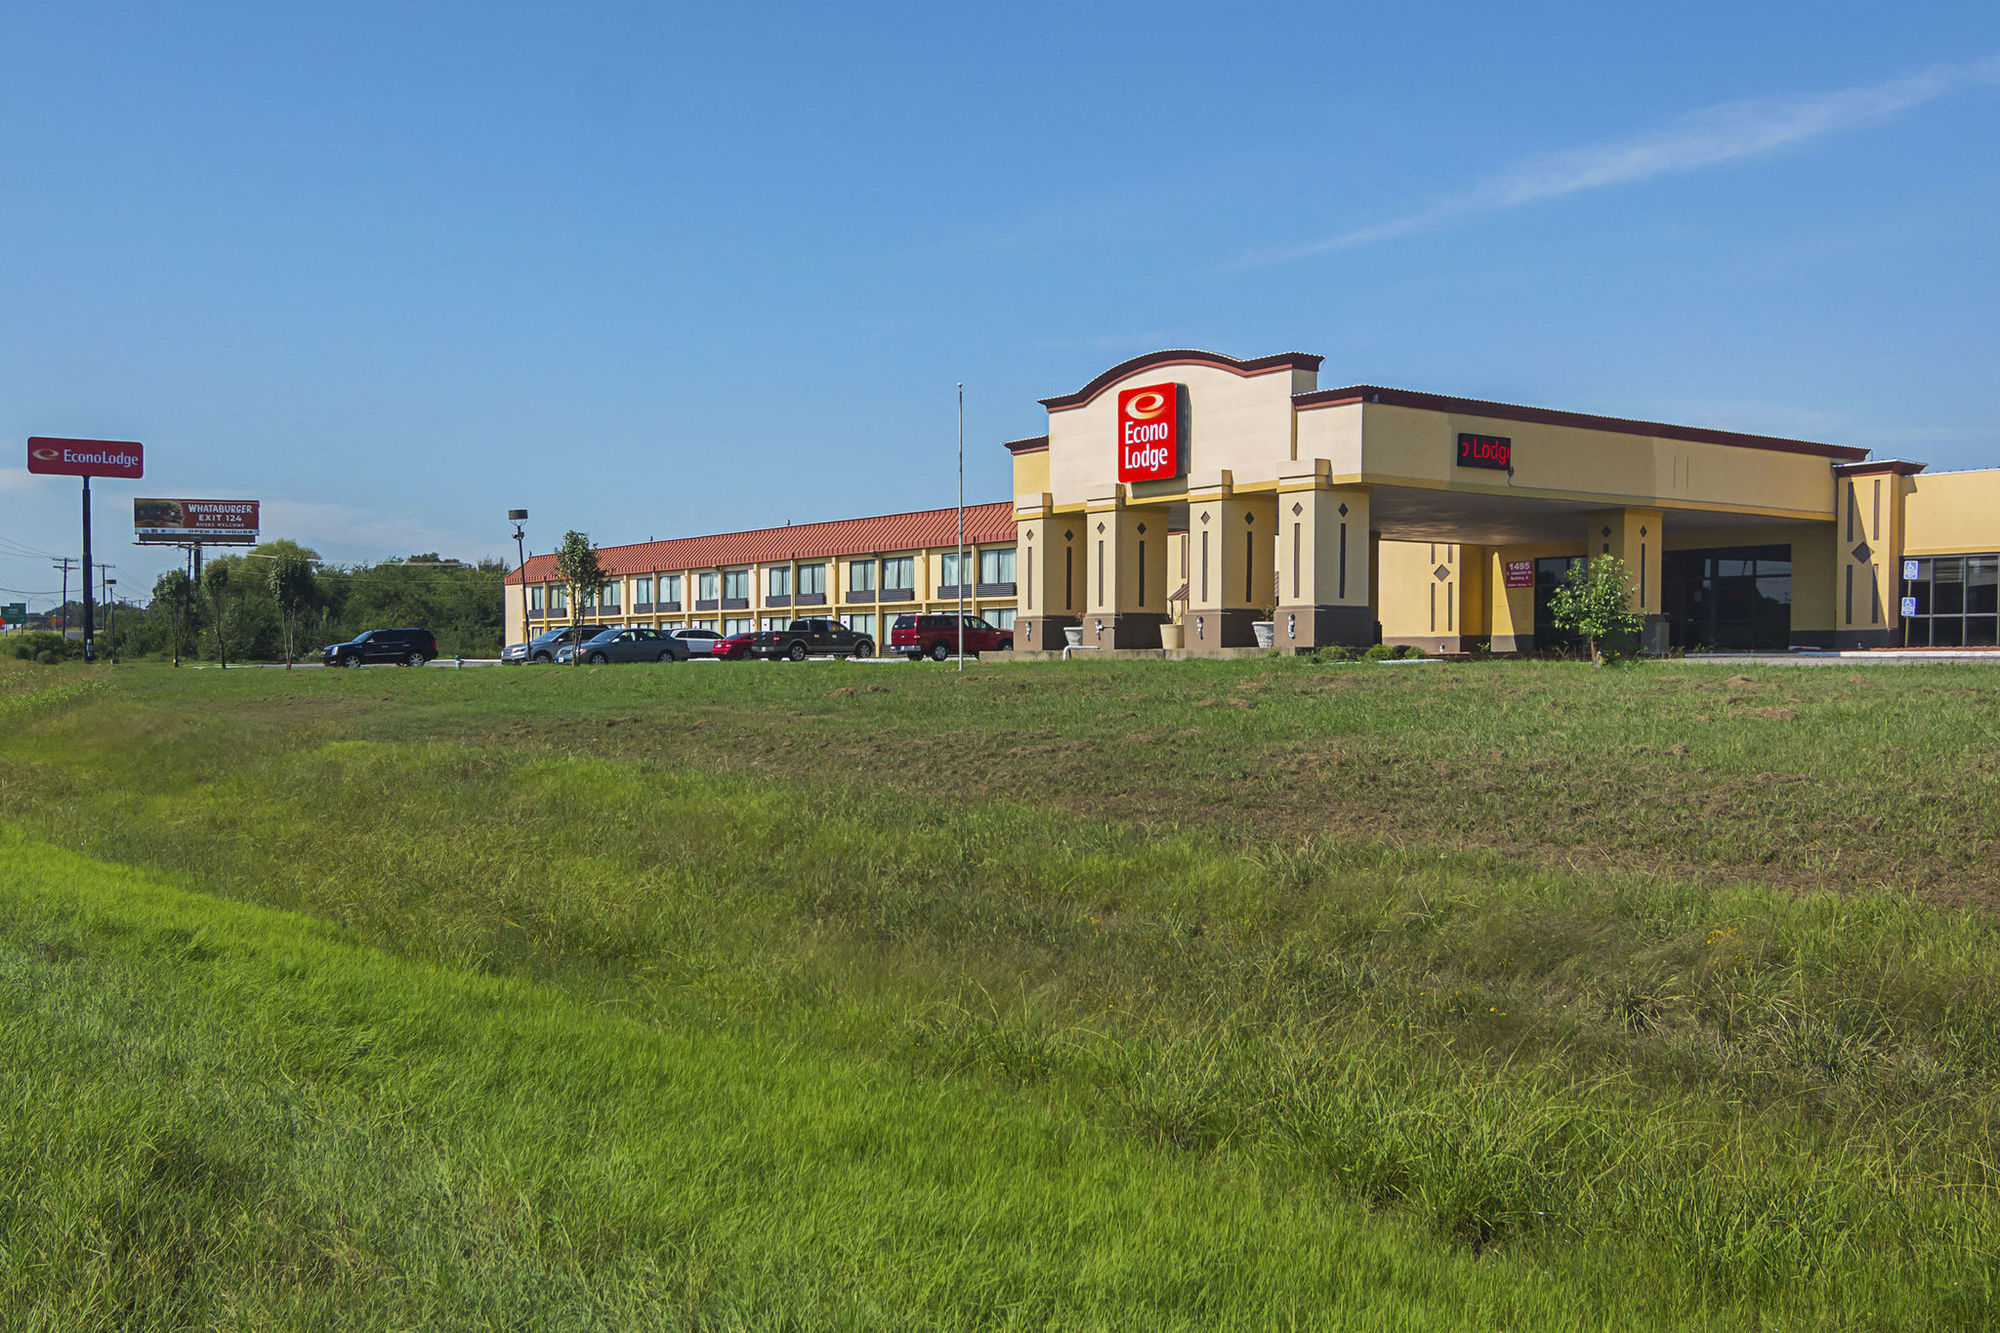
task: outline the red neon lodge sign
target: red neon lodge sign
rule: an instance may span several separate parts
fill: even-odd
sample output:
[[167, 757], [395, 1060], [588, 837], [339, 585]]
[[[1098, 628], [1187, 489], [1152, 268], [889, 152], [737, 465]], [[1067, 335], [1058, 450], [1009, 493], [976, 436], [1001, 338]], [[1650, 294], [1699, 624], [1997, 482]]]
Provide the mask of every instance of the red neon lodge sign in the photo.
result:
[[1120, 482], [1170, 479], [1180, 475], [1180, 421], [1179, 384], [1170, 383], [1122, 390], [1117, 398], [1118, 464], [1117, 477]]

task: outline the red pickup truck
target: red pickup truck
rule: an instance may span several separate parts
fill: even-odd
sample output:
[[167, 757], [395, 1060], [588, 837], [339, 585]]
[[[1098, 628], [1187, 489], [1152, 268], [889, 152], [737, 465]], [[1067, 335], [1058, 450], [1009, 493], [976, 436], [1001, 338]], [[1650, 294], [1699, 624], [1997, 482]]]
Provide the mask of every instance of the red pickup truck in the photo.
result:
[[[960, 639], [959, 612], [930, 614], [907, 614], [897, 617], [891, 629], [890, 646], [914, 660], [925, 655], [942, 662], [959, 651]], [[975, 614], [964, 615], [963, 648], [967, 654], [1012, 650], [1015, 638], [1011, 631], [997, 628]]]

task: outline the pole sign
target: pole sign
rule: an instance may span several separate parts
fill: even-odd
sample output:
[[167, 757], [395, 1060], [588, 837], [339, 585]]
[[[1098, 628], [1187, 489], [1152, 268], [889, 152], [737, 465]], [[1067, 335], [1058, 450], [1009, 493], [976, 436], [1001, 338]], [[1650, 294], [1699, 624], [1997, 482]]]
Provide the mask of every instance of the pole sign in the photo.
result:
[[27, 611], [25, 603], [11, 603], [0, 607], [0, 624], [11, 625], [17, 625], [25, 623]]
[[31, 437], [28, 441], [28, 471], [35, 474], [136, 479], [143, 475], [143, 449], [140, 443], [43, 437]]
[[1508, 560], [1503, 563], [1504, 587], [1510, 589], [1532, 588], [1534, 584], [1534, 566], [1532, 560]]
[[141, 498], [134, 500], [134, 534], [139, 543], [164, 543], [255, 544], [258, 539], [260, 501]]
[[1180, 421], [1179, 384], [1170, 383], [1120, 391], [1117, 401], [1118, 457], [1117, 477], [1120, 482], [1170, 479], [1180, 475]]

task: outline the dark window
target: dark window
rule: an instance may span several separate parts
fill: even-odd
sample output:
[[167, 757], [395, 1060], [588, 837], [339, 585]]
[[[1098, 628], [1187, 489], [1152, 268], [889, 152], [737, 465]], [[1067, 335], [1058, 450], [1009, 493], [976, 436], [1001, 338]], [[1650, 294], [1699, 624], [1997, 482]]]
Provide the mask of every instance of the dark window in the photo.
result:
[[1684, 649], [1783, 650], [1791, 645], [1791, 547], [1782, 545], [1665, 551], [1662, 568], [1662, 609], [1668, 620], [1670, 644]]
[[1556, 589], [1561, 586], [1571, 566], [1579, 562], [1581, 557], [1539, 557], [1534, 563], [1535, 647], [1537, 651], [1559, 651], [1582, 646], [1583, 640], [1571, 632], [1556, 627], [1550, 614], [1549, 601]]
[[1903, 618], [1903, 640], [1911, 646], [1955, 647], [1965, 645], [1996, 646], [1996, 610], [2000, 610], [2000, 554], [1976, 554], [1966, 556], [1915, 558], [1903, 561], [1904, 573], [1915, 575], [1901, 580], [1901, 596], [1912, 608]]

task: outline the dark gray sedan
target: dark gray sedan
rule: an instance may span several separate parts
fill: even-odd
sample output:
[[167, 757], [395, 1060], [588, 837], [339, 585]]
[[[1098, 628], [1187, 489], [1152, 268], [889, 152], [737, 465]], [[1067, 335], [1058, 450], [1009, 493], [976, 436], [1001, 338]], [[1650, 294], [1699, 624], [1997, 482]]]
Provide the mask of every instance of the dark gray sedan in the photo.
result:
[[690, 660], [690, 647], [687, 642], [650, 627], [629, 627], [604, 630], [575, 650], [565, 647], [559, 651], [558, 661], [570, 663], [577, 654], [588, 664], [635, 662], [669, 662]]

